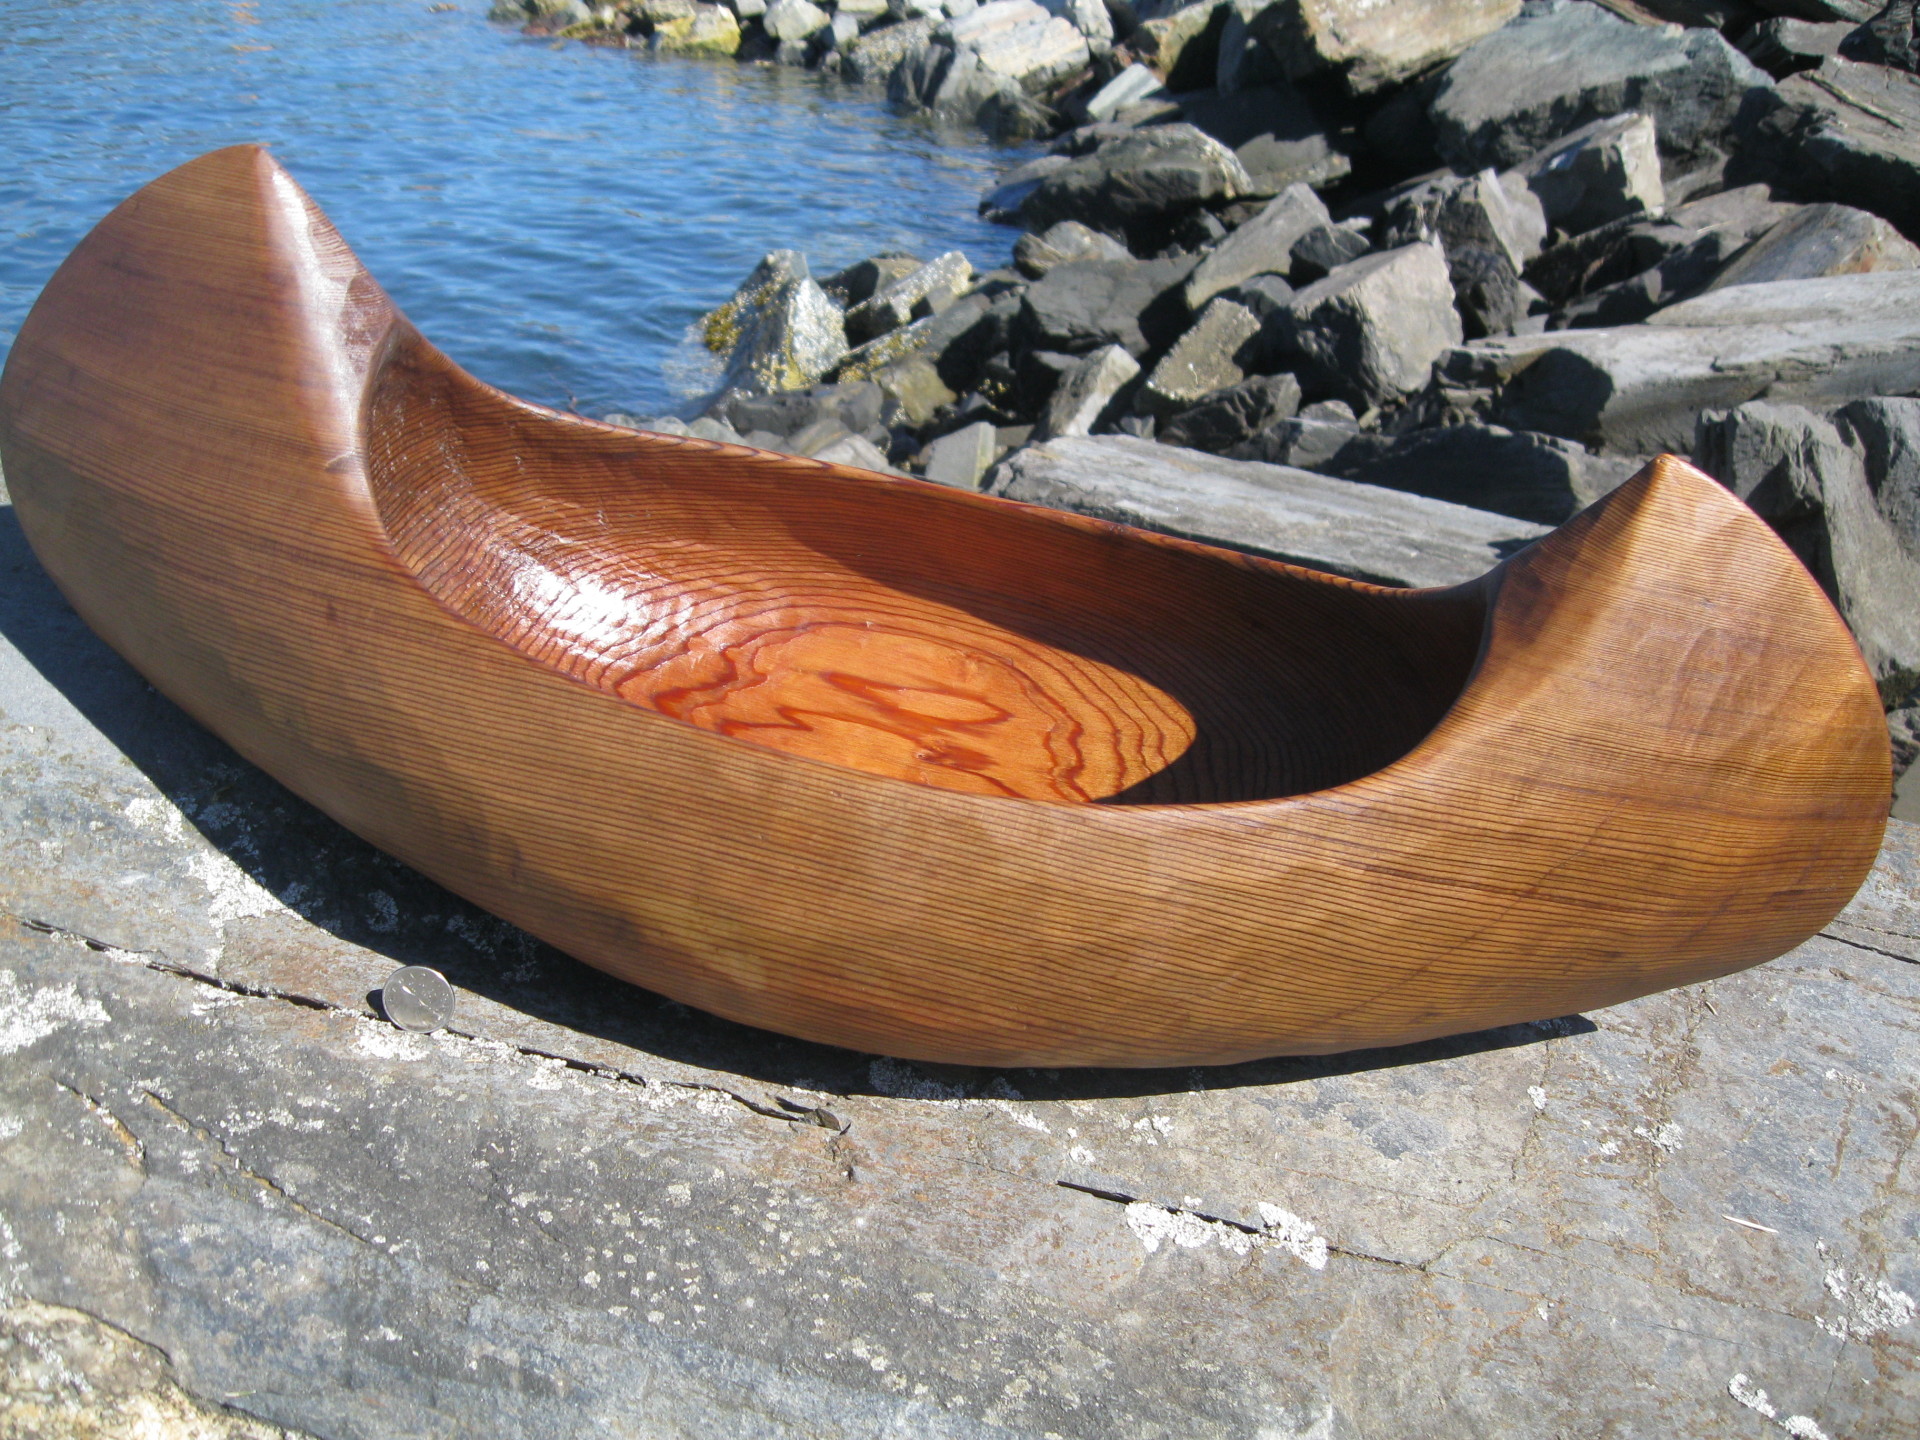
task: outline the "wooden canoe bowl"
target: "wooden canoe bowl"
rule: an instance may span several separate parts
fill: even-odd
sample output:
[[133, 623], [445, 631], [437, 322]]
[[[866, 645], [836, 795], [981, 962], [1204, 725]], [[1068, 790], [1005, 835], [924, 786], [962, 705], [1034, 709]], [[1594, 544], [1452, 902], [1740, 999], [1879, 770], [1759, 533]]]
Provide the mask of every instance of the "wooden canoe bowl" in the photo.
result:
[[1849, 899], [1874, 860], [1889, 805], [1889, 748], [1875, 689], [1842, 622], [1790, 552], [1726, 490], [1672, 456], [1478, 581], [1447, 590], [1398, 591], [1010, 502], [744, 448], [620, 430], [528, 405], [468, 377], [413, 330], [286, 171], [254, 146], [199, 158], [126, 200], [64, 262], [22, 328], [0, 383], [0, 449], [23, 529], [79, 614], [165, 693], [264, 769], [372, 843], [579, 959], [695, 1006], [792, 1035], [912, 1058], [992, 1065], [1174, 1065], [1393, 1044], [1606, 1005], [1766, 961], [1817, 931]]

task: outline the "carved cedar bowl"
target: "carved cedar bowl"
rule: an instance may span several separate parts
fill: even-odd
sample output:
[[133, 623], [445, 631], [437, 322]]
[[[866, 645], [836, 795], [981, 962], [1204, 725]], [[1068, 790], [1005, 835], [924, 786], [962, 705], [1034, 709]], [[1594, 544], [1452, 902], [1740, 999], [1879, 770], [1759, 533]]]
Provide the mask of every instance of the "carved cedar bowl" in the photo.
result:
[[983, 496], [735, 447], [613, 429], [528, 405], [468, 377], [410, 327], [297, 185], [260, 149], [240, 146], [196, 160], [133, 195], [77, 247], [24, 324], [0, 386], [0, 448], [22, 526], [81, 616], [156, 685], [257, 764], [374, 844], [585, 962], [699, 1007], [802, 1037], [915, 1058], [998, 1065], [1171, 1065], [1389, 1044], [1596, 1007], [1766, 961], [1818, 930], [1851, 896], [1875, 857], [1889, 803], [1889, 751], [1874, 687], [1841, 621], [1789, 551], [1723, 488], [1671, 456], [1480, 580], [1450, 590], [1399, 591]]

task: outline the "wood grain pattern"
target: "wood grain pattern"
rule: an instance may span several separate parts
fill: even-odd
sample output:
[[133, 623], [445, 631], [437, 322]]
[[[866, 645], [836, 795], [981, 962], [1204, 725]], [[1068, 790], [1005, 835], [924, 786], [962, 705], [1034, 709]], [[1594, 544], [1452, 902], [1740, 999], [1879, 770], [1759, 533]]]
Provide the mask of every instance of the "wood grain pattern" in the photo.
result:
[[924, 1059], [993, 1064], [1186, 1064], [1384, 1044], [1571, 1012], [1759, 963], [1816, 931], [1850, 898], [1876, 853], [1890, 797], [1888, 746], [1872, 684], [1841, 622], [1790, 553], [1725, 490], [1671, 456], [1479, 582], [1445, 591], [1389, 590], [1045, 510], [777, 455], [609, 428], [527, 405], [469, 378], [412, 330], [285, 171], [256, 147], [204, 156], [134, 195], [76, 249], [24, 324], [0, 385], [0, 448], [22, 523], [40, 558], [85, 619], [168, 695], [261, 766], [375, 844], [585, 961], [708, 1010], [801, 1036]]

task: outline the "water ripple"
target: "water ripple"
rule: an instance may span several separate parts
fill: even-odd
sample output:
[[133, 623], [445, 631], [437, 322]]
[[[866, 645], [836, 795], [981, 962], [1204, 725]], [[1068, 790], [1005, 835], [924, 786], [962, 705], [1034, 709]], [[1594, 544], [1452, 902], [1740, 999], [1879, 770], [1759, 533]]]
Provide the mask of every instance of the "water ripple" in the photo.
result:
[[821, 275], [880, 249], [963, 250], [983, 269], [1006, 261], [1011, 235], [975, 218], [977, 195], [1019, 153], [932, 134], [834, 82], [796, 71], [665, 59], [516, 36], [484, 21], [484, 0], [434, 14], [419, 0], [48, 0], [10, 11], [0, 51], [0, 149], [11, 161], [0, 183], [0, 343], [8, 343], [50, 273], [98, 218], [146, 180], [204, 151], [245, 140], [269, 143], [421, 329], [480, 377], [530, 399], [589, 412], [669, 409], [706, 373], [682, 348], [689, 323], [724, 297], [767, 249], [801, 248]]

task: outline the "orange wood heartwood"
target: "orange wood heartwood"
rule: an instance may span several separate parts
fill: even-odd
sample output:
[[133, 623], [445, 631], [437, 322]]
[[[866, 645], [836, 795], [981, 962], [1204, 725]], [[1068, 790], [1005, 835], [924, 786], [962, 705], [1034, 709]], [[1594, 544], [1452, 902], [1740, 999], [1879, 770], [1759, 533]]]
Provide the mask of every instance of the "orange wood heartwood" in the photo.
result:
[[22, 328], [0, 383], [0, 453], [23, 528], [78, 613], [158, 687], [252, 760], [356, 832], [472, 900], [601, 969], [716, 1013], [799, 1036], [915, 1058], [1000, 1065], [1171, 1065], [1390, 1044], [1605, 1005], [1766, 961], [1818, 930], [1851, 897], [1876, 855], [1890, 799], [1888, 743], [1874, 687], [1841, 621], [1792, 555], [1725, 489], [1671, 456], [1477, 582], [1438, 592], [1386, 589], [1060, 513], [784, 456], [606, 427], [525, 404], [469, 378], [412, 329], [293, 180], [258, 147], [214, 152], [155, 181], [112, 212], [58, 271]]

